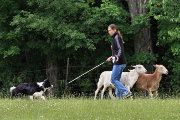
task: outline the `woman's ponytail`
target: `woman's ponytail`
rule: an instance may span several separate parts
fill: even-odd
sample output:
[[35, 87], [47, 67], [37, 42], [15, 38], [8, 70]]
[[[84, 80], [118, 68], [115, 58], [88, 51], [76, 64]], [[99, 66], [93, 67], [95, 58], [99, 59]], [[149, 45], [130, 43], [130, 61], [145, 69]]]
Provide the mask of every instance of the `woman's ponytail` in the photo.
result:
[[121, 34], [119, 30], [117, 29], [116, 28], [117, 32], [122, 40], [123, 45], [125, 43]]

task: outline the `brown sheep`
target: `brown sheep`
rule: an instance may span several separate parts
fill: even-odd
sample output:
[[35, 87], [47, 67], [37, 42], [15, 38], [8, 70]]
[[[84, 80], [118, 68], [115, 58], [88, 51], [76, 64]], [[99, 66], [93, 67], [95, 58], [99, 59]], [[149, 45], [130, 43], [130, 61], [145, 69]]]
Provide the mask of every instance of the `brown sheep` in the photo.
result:
[[163, 74], [168, 74], [168, 70], [162, 65], [153, 65], [156, 69], [154, 73], [152, 74], [140, 74], [136, 83], [136, 88], [141, 91], [148, 91], [149, 94], [152, 99], [153, 97], [152, 91], [153, 92], [154, 90], [157, 94], [157, 91], [159, 87], [159, 82], [161, 81], [162, 75]]

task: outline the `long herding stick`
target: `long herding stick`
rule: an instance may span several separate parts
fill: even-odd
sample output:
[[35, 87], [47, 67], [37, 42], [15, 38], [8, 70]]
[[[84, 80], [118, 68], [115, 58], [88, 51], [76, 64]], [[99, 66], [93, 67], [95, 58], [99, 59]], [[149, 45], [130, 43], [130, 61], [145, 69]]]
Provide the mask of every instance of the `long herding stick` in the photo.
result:
[[69, 84], [81, 77], [86, 74], [98, 67], [104, 64], [105, 63], [107, 62], [106, 61], [102, 62], [102, 63], [98, 65], [86, 72], [76, 78], [66, 84]]

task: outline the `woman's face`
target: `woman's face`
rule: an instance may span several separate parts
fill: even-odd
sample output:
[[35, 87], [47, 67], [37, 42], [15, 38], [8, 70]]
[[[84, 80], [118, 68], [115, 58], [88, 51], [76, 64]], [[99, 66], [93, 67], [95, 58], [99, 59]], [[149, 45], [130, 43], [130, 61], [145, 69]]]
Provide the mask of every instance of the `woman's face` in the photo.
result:
[[114, 29], [114, 30], [109, 27], [108, 28], [108, 32], [110, 35], [111, 37], [116, 31], [116, 29]]

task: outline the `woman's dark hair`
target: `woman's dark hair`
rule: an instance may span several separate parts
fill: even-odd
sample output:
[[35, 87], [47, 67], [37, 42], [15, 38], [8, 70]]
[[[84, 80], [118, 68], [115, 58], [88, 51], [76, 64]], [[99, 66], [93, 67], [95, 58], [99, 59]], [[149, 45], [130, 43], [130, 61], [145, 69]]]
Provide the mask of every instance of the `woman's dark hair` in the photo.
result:
[[119, 30], [119, 28], [118, 30], [115, 24], [110, 24], [109, 26], [112, 30], [116, 30], [116, 31], [119, 35], [122, 40], [123, 45], [125, 43], [121, 34]]

